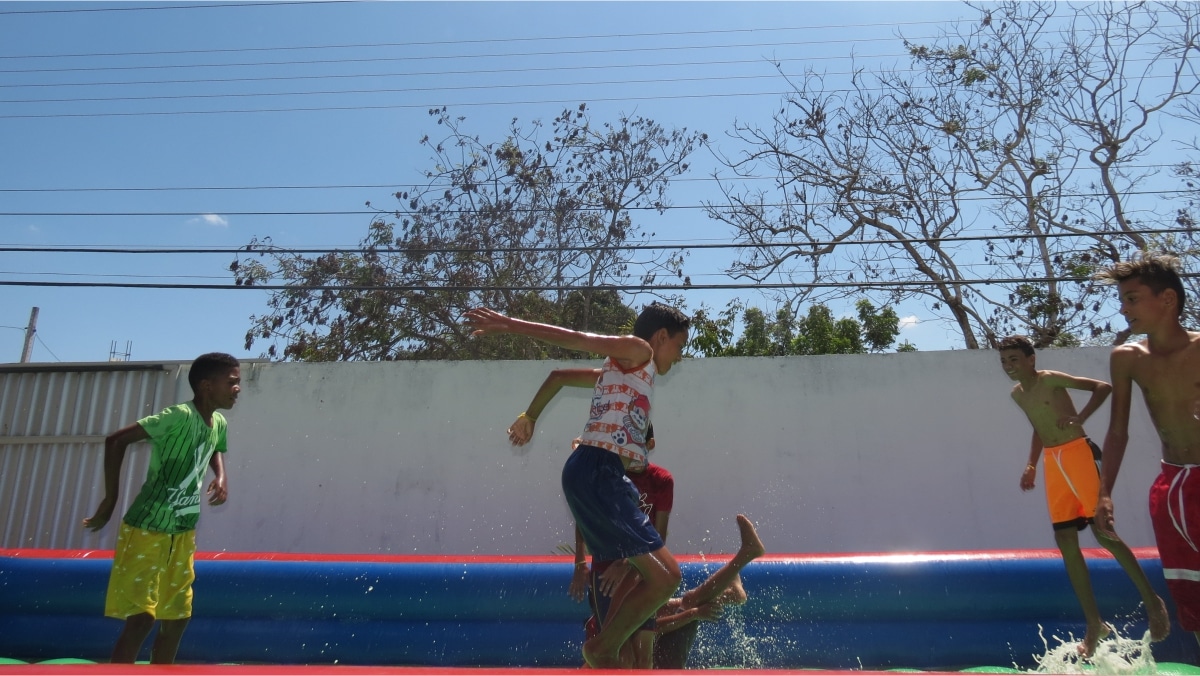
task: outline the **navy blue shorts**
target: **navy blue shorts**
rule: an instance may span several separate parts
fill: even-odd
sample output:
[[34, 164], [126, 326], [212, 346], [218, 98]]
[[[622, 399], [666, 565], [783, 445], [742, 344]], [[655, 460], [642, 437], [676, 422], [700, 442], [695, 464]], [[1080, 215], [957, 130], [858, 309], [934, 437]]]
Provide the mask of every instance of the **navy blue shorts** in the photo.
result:
[[[587, 592], [588, 600], [593, 616], [596, 620], [597, 631], [603, 628], [608, 616], [612, 602], [612, 597], [599, 591], [600, 577], [612, 562], [594, 562], [589, 575], [590, 583]], [[653, 631], [656, 627], [656, 618], [653, 614], [639, 627], [638, 631]], [[635, 571], [630, 571], [629, 575], [634, 575]]]
[[562, 474], [562, 488], [570, 510], [595, 561], [607, 561], [638, 556], [656, 551], [663, 547], [663, 542], [647, 516], [640, 510], [640, 494], [626, 476], [621, 459], [617, 454], [593, 446], [579, 445], [565, 463]]

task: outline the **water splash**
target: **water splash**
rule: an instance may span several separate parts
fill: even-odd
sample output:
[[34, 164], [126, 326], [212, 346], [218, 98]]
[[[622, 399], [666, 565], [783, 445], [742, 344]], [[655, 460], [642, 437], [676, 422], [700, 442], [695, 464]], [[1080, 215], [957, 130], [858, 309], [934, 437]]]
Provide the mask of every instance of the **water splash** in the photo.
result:
[[1059, 644], [1051, 648], [1043, 632], [1043, 627], [1039, 624], [1039, 635], [1046, 649], [1045, 655], [1033, 657], [1038, 665], [1031, 673], [1070, 674], [1089, 674], [1098, 676], [1146, 675], [1159, 673], [1151, 652], [1150, 638], [1147, 630], [1140, 640], [1122, 636], [1115, 626], [1109, 636], [1099, 642], [1092, 658], [1085, 658], [1080, 655], [1077, 648], [1079, 641], [1070, 632], [1066, 640], [1056, 636], [1051, 637]]

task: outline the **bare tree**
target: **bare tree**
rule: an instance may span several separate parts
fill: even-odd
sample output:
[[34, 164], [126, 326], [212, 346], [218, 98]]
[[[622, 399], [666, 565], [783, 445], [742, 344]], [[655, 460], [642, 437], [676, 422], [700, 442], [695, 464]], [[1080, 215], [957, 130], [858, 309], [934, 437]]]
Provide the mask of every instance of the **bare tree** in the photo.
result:
[[[1135, 217], [1138, 188], [1153, 172], [1135, 168], [1157, 141], [1149, 121], [1194, 94], [1197, 84], [1189, 59], [1194, 55], [1196, 10], [1190, 6], [1092, 5], [1069, 7], [1067, 17], [1055, 16], [1062, 4], [1011, 1], [977, 6], [979, 19], [924, 46], [906, 41], [915, 69], [912, 73], [857, 71], [848, 91], [825, 93], [822, 78], [811, 72], [793, 86], [769, 130], [739, 124], [732, 135], [749, 149], [724, 161], [740, 178], [768, 173], [776, 179], [772, 191], [746, 192], [723, 182], [727, 204], [709, 204], [709, 215], [729, 223], [745, 241], [775, 245], [739, 262], [731, 272], [761, 280], [767, 275], [873, 282], [870, 288], [843, 287], [834, 295], [885, 294], [888, 303], [923, 297], [931, 310], [956, 326], [967, 348], [981, 347], [1010, 332], [1028, 333], [1039, 346], [1072, 344], [1108, 331], [1102, 299], [1088, 280], [1095, 268], [1147, 245], [1144, 231], [1158, 224]], [[989, 238], [982, 244], [948, 240], [961, 235]]]

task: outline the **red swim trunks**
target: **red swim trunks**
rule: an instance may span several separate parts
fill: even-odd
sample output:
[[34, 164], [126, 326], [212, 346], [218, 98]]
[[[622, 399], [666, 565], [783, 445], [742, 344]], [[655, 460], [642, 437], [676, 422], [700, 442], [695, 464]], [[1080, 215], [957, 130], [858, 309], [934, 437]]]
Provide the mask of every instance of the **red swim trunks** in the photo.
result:
[[1044, 477], [1049, 514], [1054, 529], [1076, 528], [1082, 530], [1093, 521], [1099, 494], [1100, 477], [1097, 465], [1099, 450], [1087, 437], [1081, 437], [1065, 444], [1044, 448]]
[[1185, 631], [1200, 631], [1200, 465], [1176, 465], [1163, 462], [1161, 471], [1151, 488], [1149, 496], [1150, 513], [1167, 587], [1177, 607], [1180, 624]]

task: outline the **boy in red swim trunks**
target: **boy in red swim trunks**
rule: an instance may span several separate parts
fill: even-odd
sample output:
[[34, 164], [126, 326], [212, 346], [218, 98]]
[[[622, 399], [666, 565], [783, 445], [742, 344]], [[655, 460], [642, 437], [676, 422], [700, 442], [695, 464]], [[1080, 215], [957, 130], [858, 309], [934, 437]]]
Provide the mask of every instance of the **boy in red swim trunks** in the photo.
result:
[[[603, 336], [508, 317], [487, 308], [471, 309], [464, 316], [472, 336], [495, 334], [520, 334], [572, 350], [606, 356], [598, 378], [592, 375], [593, 395], [589, 417], [577, 444], [562, 471], [562, 490], [575, 521], [595, 559], [603, 561], [625, 559], [639, 572], [639, 581], [598, 635], [584, 642], [583, 657], [593, 668], [621, 668], [620, 650], [628, 639], [673, 594], [682, 577], [677, 563], [639, 506], [637, 493], [624, 474], [628, 467], [646, 465], [646, 435], [650, 417], [650, 403], [656, 376], [664, 375], [680, 360], [688, 338], [689, 318], [677, 309], [658, 303], [646, 306], [635, 321], [633, 335]], [[517, 420], [532, 425], [554, 393], [540, 390], [533, 403]]]
[[1105, 438], [1100, 497], [1095, 518], [1100, 529], [1111, 532], [1114, 522], [1111, 494], [1126, 450], [1133, 384], [1139, 387], [1161, 442], [1162, 471], [1150, 490], [1150, 512], [1167, 586], [1177, 606], [1180, 625], [1200, 638], [1200, 472], [1195, 471], [1200, 464], [1200, 333], [1186, 331], [1180, 322], [1186, 296], [1173, 256], [1144, 256], [1132, 261], [1120, 262], [1096, 275], [1098, 279], [1118, 283], [1121, 313], [1127, 320], [1131, 334], [1145, 334], [1145, 340], [1116, 346], [1109, 357], [1113, 396], [1108, 433]]
[[[1011, 336], [999, 341], [1000, 363], [1009, 377], [1018, 383], [1012, 387], [1011, 397], [1025, 413], [1034, 428], [1029, 458], [1020, 480], [1021, 490], [1034, 489], [1038, 458], [1043, 454], [1047, 502], [1057, 545], [1061, 552], [1068, 575], [1087, 621], [1086, 635], [1079, 647], [1080, 654], [1091, 657], [1097, 644], [1111, 630], [1101, 619], [1077, 533], [1090, 524], [1099, 543], [1112, 553], [1136, 586], [1147, 609], [1152, 640], [1163, 640], [1169, 631], [1169, 618], [1162, 600], [1155, 594], [1148, 579], [1128, 546], [1114, 532], [1101, 530], [1094, 522], [1100, 486], [1100, 474], [1096, 464], [1101, 452], [1084, 432], [1082, 425], [1113, 391], [1109, 383], [1048, 370], [1037, 370], [1033, 344], [1024, 336]], [[1085, 407], [1077, 413], [1068, 388], [1092, 392]]]

